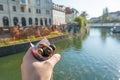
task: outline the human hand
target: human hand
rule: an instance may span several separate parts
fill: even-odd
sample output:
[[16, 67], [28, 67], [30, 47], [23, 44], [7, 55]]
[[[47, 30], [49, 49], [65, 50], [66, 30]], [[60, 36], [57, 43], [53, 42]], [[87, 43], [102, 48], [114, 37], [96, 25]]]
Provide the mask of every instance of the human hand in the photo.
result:
[[53, 69], [56, 63], [60, 60], [61, 56], [58, 54], [54, 54], [50, 59], [43, 61], [39, 61], [34, 58], [32, 54], [32, 50], [31, 52], [32, 47], [30, 48], [28, 49], [30, 50], [28, 50], [23, 58], [23, 62], [22, 62], [21, 66], [22, 80], [50, 80], [52, 77]]

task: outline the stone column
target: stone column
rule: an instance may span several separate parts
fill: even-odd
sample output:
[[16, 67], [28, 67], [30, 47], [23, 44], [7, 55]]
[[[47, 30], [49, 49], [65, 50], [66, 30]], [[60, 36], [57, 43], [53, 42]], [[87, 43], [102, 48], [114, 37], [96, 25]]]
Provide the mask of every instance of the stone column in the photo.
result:
[[45, 18], [42, 18], [43, 24], [44, 27], [45, 25]]

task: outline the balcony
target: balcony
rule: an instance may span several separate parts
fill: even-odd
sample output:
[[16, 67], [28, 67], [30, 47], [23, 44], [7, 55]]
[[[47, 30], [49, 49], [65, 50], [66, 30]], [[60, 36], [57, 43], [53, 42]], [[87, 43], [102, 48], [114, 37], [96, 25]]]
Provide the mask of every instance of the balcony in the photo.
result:
[[27, 6], [28, 4], [28, 0], [18, 0], [20, 1], [20, 5], [23, 6]]

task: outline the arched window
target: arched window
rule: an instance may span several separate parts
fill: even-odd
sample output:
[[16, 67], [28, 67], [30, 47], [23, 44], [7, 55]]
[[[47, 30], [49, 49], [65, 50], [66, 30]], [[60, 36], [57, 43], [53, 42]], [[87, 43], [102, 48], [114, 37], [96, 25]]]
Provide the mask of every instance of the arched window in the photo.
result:
[[29, 18], [29, 25], [33, 24], [32, 23], [32, 18]]
[[18, 23], [18, 18], [16, 17], [14, 17], [13, 20], [14, 25], [17, 25]]
[[41, 17], [40, 21], [40, 25], [43, 26], [43, 21]]
[[3, 19], [3, 25], [5, 26], [9, 26], [9, 21], [8, 17], [4, 16]]
[[26, 26], [26, 19], [23, 17], [21, 18], [22, 26]]
[[51, 19], [49, 17], [49, 23], [51, 26]]
[[47, 25], [47, 18], [45, 18], [45, 25]]
[[38, 18], [35, 18], [35, 24], [38, 25]]

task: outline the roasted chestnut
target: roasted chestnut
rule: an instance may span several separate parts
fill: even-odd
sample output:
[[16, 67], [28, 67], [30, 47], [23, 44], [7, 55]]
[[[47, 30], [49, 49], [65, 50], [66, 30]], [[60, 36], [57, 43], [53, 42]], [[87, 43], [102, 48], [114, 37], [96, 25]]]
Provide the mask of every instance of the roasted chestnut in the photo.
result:
[[48, 40], [45, 38], [46, 39], [42, 39], [38, 45], [34, 47], [33, 47], [32, 51], [33, 55], [37, 60], [41, 61], [46, 60], [52, 56], [54, 54], [56, 47], [54, 44], [50, 44]]
[[54, 51], [55, 51], [56, 47], [54, 44], [51, 44], [50, 46], [53, 50]]

